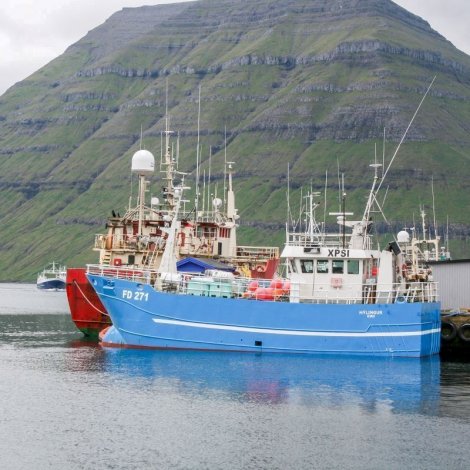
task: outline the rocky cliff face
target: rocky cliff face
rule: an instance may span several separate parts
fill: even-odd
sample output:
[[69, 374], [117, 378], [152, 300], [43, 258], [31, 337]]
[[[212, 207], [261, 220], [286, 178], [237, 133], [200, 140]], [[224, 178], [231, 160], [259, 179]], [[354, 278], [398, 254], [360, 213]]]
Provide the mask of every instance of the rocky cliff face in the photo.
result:
[[[447, 217], [464, 234], [470, 218], [466, 211], [470, 140], [470, 58], [456, 49], [424, 21], [387, 0], [202, 0], [194, 2], [123, 9], [84, 37], [56, 59], [0, 97], [0, 190], [4, 203], [0, 209], [0, 260], [4, 266], [3, 279], [28, 278], [51, 258], [51, 248], [67, 264], [95, 261], [90, 249], [94, 232], [111, 209], [126, 206], [130, 190], [130, 156], [138, 148], [142, 129], [144, 145], [158, 157], [168, 83], [168, 103], [172, 128], [180, 134], [180, 167], [189, 173], [195, 169], [198, 93], [201, 86], [202, 105], [201, 124], [203, 170], [208, 170], [209, 146], [212, 151], [212, 179], [222, 185], [225, 137], [229, 158], [236, 161], [238, 200], [244, 226], [258, 228], [256, 233], [248, 228], [245, 243], [255, 243], [269, 236], [280, 242], [283, 234], [274, 230], [284, 224], [286, 168], [289, 163], [294, 195], [305, 184], [323, 188], [325, 172], [345, 171], [351, 207], [361, 208], [368, 183], [368, 164], [376, 158], [382, 159], [382, 141], [385, 132], [385, 161], [390, 159], [431, 79], [438, 76], [404, 143], [388, 177], [387, 216], [398, 225], [411, 222], [420, 205], [431, 200], [430, 181], [434, 181], [439, 219]], [[156, 174], [154, 193], [163, 184]], [[336, 205], [333, 188], [327, 196]], [[330, 188], [338, 186], [330, 175]]]

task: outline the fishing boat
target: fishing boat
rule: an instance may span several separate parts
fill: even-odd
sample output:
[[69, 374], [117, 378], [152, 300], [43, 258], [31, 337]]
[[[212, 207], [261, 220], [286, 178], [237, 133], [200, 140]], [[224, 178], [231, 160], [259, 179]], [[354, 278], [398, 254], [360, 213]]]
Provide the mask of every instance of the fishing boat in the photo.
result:
[[287, 226], [285, 246], [280, 259], [286, 267], [286, 276], [264, 281], [213, 270], [200, 274], [177, 272], [174, 252], [171, 248], [178, 235], [178, 214], [183, 188], [179, 190], [162, 262], [157, 270], [143, 269], [138, 273], [118, 268], [111, 271], [99, 265], [89, 265], [87, 276], [112, 319], [113, 325], [100, 334], [103, 346], [238, 351], [421, 357], [438, 353], [440, 345], [440, 307], [437, 297], [436, 285], [428, 274], [416, 279], [400, 268], [408, 262], [397, 241], [392, 241], [383, 249], [373, 248], [371, 213], [381, 185], [377, 171], [379, 164], [373, 164], [376, 173], [361, 220], [348, 220], [346, 212], [333, 213], [340, 228], [337, 233], [326, 233], [325, 223], [317, 223], [315, 215], [315, 193], [308, 194], [302, 218], [307, 223], [293, 227]]
[[[305, 209], [305, 224], [287, 224], [285, 246], [280, 257], [286, 269], [285, 276], [259, 280], [243, 276], [241, 272], [229, 273], [211, 268], [200, 274], [178, 272], [176, 249], [182, 224], [178, 213], [185, 200], [182, 196], [185, 189], [183, 183], [174, 189], [174, 208], [166, 214], [165, 244], [157, 270], [144, 266], [135, 271], [116, 266], [112, 269], [101, 265], [87, 265], [87, 277], [111, 317], [113, 325], [100, 332], [101, 344], [108, 346], [172, 349], [195, 349], [233, 351], [421, 357], [438, 353], [440, 346], [440, 305], [437, 294], [437, 287], [429, 270], [418, 274], [402, 267], [410, 263], [396, 238], [380, 249], [377, 244], [372, 245], [372, 212], [382, 211], [378, 199], [378, 193], [406, 135], [433, 83], [433, 78], [385, 171], [379, 178], [377, 161], [371, 165], [375, 170], [373, 181], [362, 218], [350, 221], [345, 210], [344, 183], [342, 211], [335, 213], [340, 230], [336, 233], [327, 233], [325, 224], [316, 222], [314, 194], [310, 192]], [[227, 209], [233, 220], [236, 213], [229, 198]]]
[[[164, 258], [165, 249], [169, 243], [168, 230], [175, 213], [176, 203], [184, 205], [186, 201], [181, 200], [181, 192], [184, 187], [184, 173], [178, 171], [178, 155], [172, 151], [168, 116], [166, 120], [164, 151], [161, 156], [160, 165], [164, 187], [161, 199], [157, 197], [146, 198], [149, 186], [149, 179], [155, 172], [155, 159], [152, 153], [142, 148], [132, 156], [131, 172], [140, 179], [136, 204], [130, 203], [123, 216], [114, 211], [108, 220], [106, 233], [96, 235], [93, 249], [99, 253], [99, 265], [109, 273], [126, 273], [132, 276], [138, 276], [144, 271], [158, 270]], [[232, 181], [233, 162], [224, 161], [224, 187], [220, 199], [217, 195], [217, 189], [211, 186], [210, 177], [201, 192], [198, 187], [199, 200], [190, 211], [185, 211], [183, 207], [178, 211], [177, 229], [168, 248], [180, 263], [182, 269], [188, 269], [188, 261], [199, 260], [191, 266], [199, 264], [211, 269], [235, 271], [252, 278], [264, 279], [273, 277], [279, 264], [279, 248], [267, 246], [243, 246], [237, 244], [237, 230], [239, 221]], [[67, 269], [67, 295], [72, 319], [77, 327], [87, 336], [95, 336], [112, 322], [105, 307], [86, 278], [86, 267]], [[178, 176], [181, 180], [181, 187], [175, 187], [175, 180]]]
[[47, 266], [38, 274], [37, 279], [37, 288], [43, 290], [52, 290], [56, 291], [65, 289], [66, 267], [59, 264], [59, 263], [53, 262]]

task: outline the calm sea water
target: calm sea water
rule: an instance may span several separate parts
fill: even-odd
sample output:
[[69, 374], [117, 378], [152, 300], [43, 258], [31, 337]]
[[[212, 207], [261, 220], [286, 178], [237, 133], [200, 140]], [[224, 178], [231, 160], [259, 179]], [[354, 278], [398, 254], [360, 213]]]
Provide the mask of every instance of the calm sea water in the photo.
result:
[[210, 469], [467, 469], [470, 464], [470, 363], [442, 362], [438, 359], [365, 359], [226, 353], [141, 351], [106, 349], [85, 340], [69, 319], [65, 293], [40, 292], [32, 285], [0, 284], [0, 469]]

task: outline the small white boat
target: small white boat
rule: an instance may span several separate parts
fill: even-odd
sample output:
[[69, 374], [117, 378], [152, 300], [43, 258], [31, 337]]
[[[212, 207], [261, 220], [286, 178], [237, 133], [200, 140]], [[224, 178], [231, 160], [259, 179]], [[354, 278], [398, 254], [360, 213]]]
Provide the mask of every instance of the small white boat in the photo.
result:
[[65, 290], [66, 280], [66, 267], [59, 264], [55, 262], [50, 263], [43, 271], [38, 274], [37, 281], [37, 288], [44, 290]]

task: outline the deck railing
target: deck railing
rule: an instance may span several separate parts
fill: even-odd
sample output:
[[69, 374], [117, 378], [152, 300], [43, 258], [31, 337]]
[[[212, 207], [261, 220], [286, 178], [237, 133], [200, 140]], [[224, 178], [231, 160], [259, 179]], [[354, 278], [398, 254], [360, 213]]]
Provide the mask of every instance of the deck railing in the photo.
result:
[[94, 247], [96, 249], [104, 249], [109, 250], [113, 249], [118, 250], [131, 250], [129, 251], [143, 250], [141, 251], [152, 249], [156, 246], [161, 247], [164, 243], [162, 237], [147, 237], [149, 236], [140, 237], [125, 235], [111, 235], [95, 234]]
[[[305, 248], [309, 248], [313, 251], [322, 247], [337, 247], [342, 243], [343, 235], [339, 233], [325, 233], [310, 235], [309, 233], [295, 232], [289, 232], [287, 239], [286, 246], [300, 246]], [[369, 237], [364, 238], [362, 249], [371, 249], [371, 241]], [[348, 246], [349, 244], [351, 235], [350, 233], [346, 235], [345, 241]]]
[[[152, 248], [156, 246], [160, 248], [164, 246], [164, 240], [160, 237], [143, 237], [116, 235], [110, 235], [96, 234], [94, 241], [94, 249], [101, 249], [129, 250], [134, 251], [138, 249], [144, 250]], [[268, 246], [237, 246], [236, 253], [236, 258], [240, 260], [275, 259], [279, 258], [279, 248]], [[207, 237], [203, 240], [212, 244], [216, 237]], [[185, 242], [184, 247], [190, 247], [189, 243]]]
[[154, 270], [128, 267], [114, 267], [98, 265], [87, 265], [87, 272], [109, 278], [123, 279], [150, 285], [159, 291], [187, 295], [215, 297], [249, 299], [254, 300], [299, 303], [330, 304], [381, 304], [427, 302], [434, 302], [438, 300], [437, 282], [415, 282], [390, 284], [382, 288], [374, 284], [350, 284], [335, 288], [328, 284], [306, 284], [285, 279], [275, 279], [269, 280], [248, 278], [235, 276], [229, 273], [219, 271], [208, 274], [182, 273], [160, 273]]
[[279, 247], [261, 246], [237, 246], [236, 253], [236, 257], [242, 259], [246, 258], [247, 259], [261, 258], [268, 259], [275, 259], [279, 258]]

